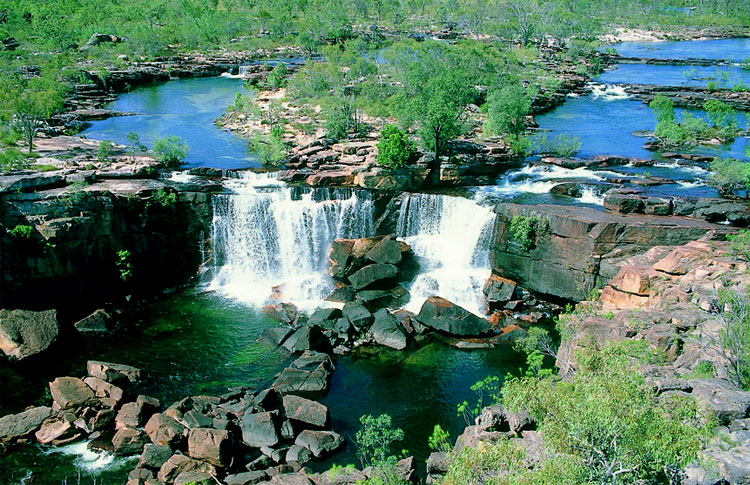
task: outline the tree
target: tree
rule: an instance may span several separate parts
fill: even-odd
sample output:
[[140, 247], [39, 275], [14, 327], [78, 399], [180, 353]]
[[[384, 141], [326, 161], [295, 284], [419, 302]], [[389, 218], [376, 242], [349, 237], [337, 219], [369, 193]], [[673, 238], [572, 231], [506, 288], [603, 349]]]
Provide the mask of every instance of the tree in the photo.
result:
[[357, 133], [361, 131], [361, 126], [357, 107], [353, 95], [344, 94], [333, 98], [332, 105], [328, 108], [326, 123], [325, 125], [328, 131], [327, 137], [336, 140], [346, 139], [348, 135]]
[[162, 138], [157, 138], [154, 140], [153, 151], [156, 157], [156, 160], [170, 167], [180, 165], [187, 155], [189, 148], [186, 142], [181, 138], [177, 136], [169, 136]]
[[388, 124], [381, 130], [381, 139], [377, 146], [378, 149], [377, 160], [380, 165], [392, 168], [400, 168], [407, 164], [415, 152], [413, 144], [406, 134], [396, 126]]
[[363, 467], [372, 467], [371, 479], [373, 484], [406, 485], [410, 482], [404, 482], [396, 466], [398, 458], [390, 452], [394, 442], [403, 440], [404, 436], [403, 430], [399, 428], [393, 428], [391, 416], [384, 414], [377, 417], [370, 415], [364, 415], [360, 417], [360, 423], [364, 426], [355, 434], [355, 440], [357, 447], [357, 454]]
[[529, 111], [531, 106], [531, 102], [522, 86], [518, 84], [504, 86], [502, 89], [494, 91], [489, 95], [487, 103], [487, 119], [483, 128], [488, 132], [494, 134], [521, 135], [525, 130], [524, 120]]
[[16, 93], [15, 98], [12, 102], [12, 108], [14, 115], [14, 123], [27, 142], [29, 154], [33, 148], [33, 141], [40, 129], [44, 126], [44, 122], [63, 108], [65, 91], [63, 85], [56, 80], [48, 77], [39, 77], [26, 81], [23, 89]]
[[727, 371], [732, 382], [738, 387], [750, 391], [750, 296], [744, 295], [739, 291], [729, 290], [720, 290], [718, 294], [718, 305], [722, 324], [718, 338], [712, 340], [713, 347], [717, 349], [728, 364]]
[[725, 196], [740, 196], [744, 192], [745, 198], [750, 197], [750, 163], [734, 159], [716, 159], [710, 163], [711, 177], [719, 186], [719, 191]]
[[286, 77], [288, 71], [286, 66], [283, 62], [279, 62], [271, 71], [268, 75], [266, 79], [268, 86], [273, 90], [283, 87], [287, 86], [287, 81]]

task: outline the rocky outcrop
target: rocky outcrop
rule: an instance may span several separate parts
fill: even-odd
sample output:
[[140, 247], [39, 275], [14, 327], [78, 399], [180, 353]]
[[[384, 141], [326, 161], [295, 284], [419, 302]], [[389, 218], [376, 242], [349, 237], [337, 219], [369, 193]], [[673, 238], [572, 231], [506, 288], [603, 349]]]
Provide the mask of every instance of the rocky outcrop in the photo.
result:
[[59, 329], [56, 310], [50, 310], [38, 312], [22, 310], [12, 310], [0, 309], [0, 349], [6, 356], [20, 360], [43, 351], [49, 347], [58, 335]]
[[[526, 206], [502, 203], [496, 206], [496, 228], [491, 250], [491, 261], [493, 273], [516, 282], [521, 286], [534, 292], [572, 300], [581, 300], [592, 290], [615, 275], [618, 269], [616, 264], [626, 258], [647, 251], [654, 246], [683, 244], [710, 233], [720, 236], [733, 230], [724, 226], [682, 217], [632, 214], [628, 216], [604, 212], [589, 208], [546, 205]], [[514, 217], [535, 218], [546, 221], [547, 231], [539, 231], [531, 247], [526, 250], [509, 228]]]
[[425, 302], [415, 319], [427, 327], [450, 335], [463, 337], [468, 336], [476, 336], [486, 334], [492, 330], [493, 326], [490, 322], [475, 315], [459, 306], [440, 297], [434, 296], [430, 296]]

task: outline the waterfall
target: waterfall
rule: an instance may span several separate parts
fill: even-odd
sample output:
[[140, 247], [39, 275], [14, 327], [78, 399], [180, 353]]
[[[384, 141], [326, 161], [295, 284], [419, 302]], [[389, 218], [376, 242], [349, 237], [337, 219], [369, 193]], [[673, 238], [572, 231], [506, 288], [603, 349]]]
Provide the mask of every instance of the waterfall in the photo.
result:
[[421, 265], [421, 273], [408, 285], [411, 293], [411, 300], [406, 308], [417, 313], [428, 296], [440, 296], [478, 315], [484, 314], [484, 302], [482, 288], [490, 273], [489, 253], [494, 217], [491, 207], [482, 206], [470, 199], [434, 194], [408, 194], [403, 201], [397, 221], [397, 234], [410, 244]]
[[333, 240], [337, 238], [371, 237], [373, 229], [373, 203], [367, 193], [346, 189], [316, 189], [291, 187], [277, 180], [273, 174], [259, 174], [244, 172], [241, 178], [225, 183], [232, 193], [215, 195], [213, 224], [214, 272], [211, 288], [229, 297], [259, 306], [269, 302], [274, 292], [280, 293], [283, 301], [292, 302], [302, 309], [309, 311], [316, 308], [333, 289], [333, 283], [328, 274], [328, 251]]

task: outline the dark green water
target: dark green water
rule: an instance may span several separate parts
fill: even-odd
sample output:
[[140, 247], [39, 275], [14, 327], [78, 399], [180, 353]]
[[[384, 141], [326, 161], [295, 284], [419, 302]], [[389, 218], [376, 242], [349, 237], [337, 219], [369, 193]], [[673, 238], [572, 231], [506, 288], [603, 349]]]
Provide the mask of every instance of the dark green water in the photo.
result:
[[[33, 402], [44, 403], [43, 392], [47, 382], [61, 375], [84, 376], [86, 360], [97, 359], [139, 366], [149, 374], [138, 391], [157, 397], [166, 405], [187, 395], [220, 393], [232, 386], [265, 387], [293, 357], [286, 351], [256, 340], [265, 329], [276, 324], [252, 307], [233, 302], [213, 294], [188, 291], [139, 308], [119, 317], [123, 329], [102, 338], [64, 338], [42, 359], [2, 370], [2, 413], [16, 412]], [[395, 425], [406, 430], [406, 439], [398, 445], [424, 460], [428, 455], [427, 438], [437, 422], [449, 430], [454, 440], [466, 424], [456, 414], [456, 403], [474, 397], [468, 386], [489, 374], [504, 375], [522, 365], [516, 353], [508, 347], [489, 350], [461, 351], [440, 342], [427, 341], [403, 353], [379, 347], [368, 348], [337, 360], [329, 392], [321, 401], [329, 407], [334, 430], [348, 438], [346, 449], [326, 462], [312, 466], [325, 469], [330, 463], [357, 463], [350, 440], [359, 427], [359, 417], [364, 414], [391, 414]], [[16, 448], [0, 458], [0, 483], [17, 483], [31, 471], [44, 476], [38, 483], [74, 483], [80, 471], [84, 483], [123, 483], [135, 463], [107, 457], [88, 457], [99, 461], [88, 462], [71, 447], [64, 447], [61, 453], [54, 448], [34, 445]]]

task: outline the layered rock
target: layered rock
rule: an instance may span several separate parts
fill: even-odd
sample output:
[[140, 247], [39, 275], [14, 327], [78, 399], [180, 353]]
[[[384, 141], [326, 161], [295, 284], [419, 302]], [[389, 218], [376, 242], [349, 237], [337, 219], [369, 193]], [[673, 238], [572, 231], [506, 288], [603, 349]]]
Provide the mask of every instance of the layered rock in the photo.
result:
[[50, 310], [38, 312], [22, 310], [12, 310], [0, 309], [0, 349], [6, 356], [20, 360], [40, 352], [48, 348], [57, 337], [59, 330], [56, 310]]

